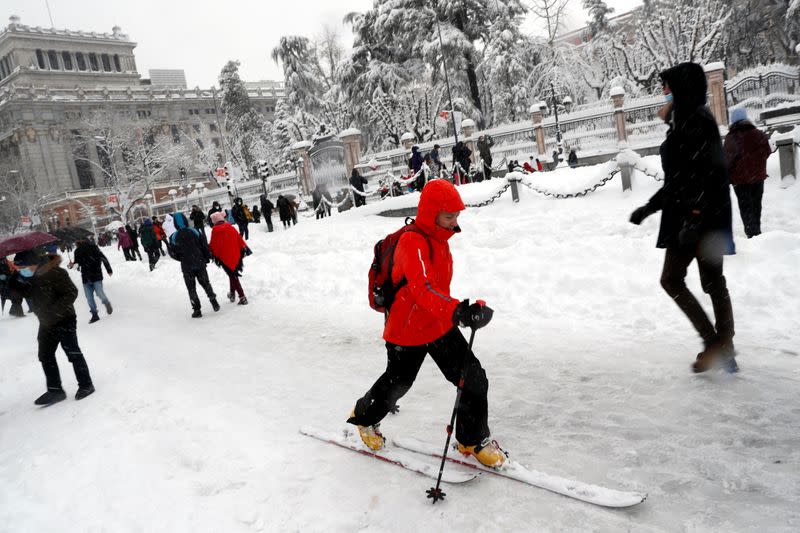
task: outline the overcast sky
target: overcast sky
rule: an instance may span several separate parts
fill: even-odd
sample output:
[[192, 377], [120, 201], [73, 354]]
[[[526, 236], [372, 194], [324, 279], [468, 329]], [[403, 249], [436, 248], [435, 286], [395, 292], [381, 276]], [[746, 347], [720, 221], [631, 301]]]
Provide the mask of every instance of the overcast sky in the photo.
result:
[[[267, 79], [282, 80], [282, 73], [269, 56], [282, 35], [297, 34], [313, 37], [326, 24], [340, 29], [344, 41], [350, 46], [352, 37], [342, 21], [345, 14], [352, 11], [365, 11], [372, 6], [373, 0], [214, 0], [49, 0], [54, 27], [88, 31], [109, 32], [116, 24], [138, 44], [135, 50], [139, 72], [145, 77], [150, 68], [178, 68], [186, 70], [188, 87], [217, 85], [217, 75], [228, 59], [240, 59], [242, 77], [248, 81]], [[46, 0], [2, 0], [1, 25], [6, 26], [10, 14], [21, 16], [21, 23], [33, 26], [51, 27]], [[571, 0], [570, 28], [579, 27], [587, 17], [580, 8], [580, 0]], [[641, 0], [606, 0], [619, 14], [641, 3]]]

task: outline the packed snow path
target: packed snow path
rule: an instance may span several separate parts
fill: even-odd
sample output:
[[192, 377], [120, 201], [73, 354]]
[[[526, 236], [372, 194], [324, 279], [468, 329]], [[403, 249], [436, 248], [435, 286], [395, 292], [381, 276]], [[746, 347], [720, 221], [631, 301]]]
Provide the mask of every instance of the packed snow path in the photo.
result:
[[[648, 501], [628, 511], [605, 510], [541, 490], [486, 476], [463, 486], [449, 487], [447, 501], [433, 507], [425, 497], [430, 479], [302, 436], [297, 429], [304, 425], [335, 429], [342, 426], [353, 404], [383, 370], [382, 317], [367, 307], [366, 277], [374, 242], [398, 226], [403, 219], [373, 216], [377, 210], [414, 204], [416, 196], [399, 198], [320, 221], [302, 219], [298, 227], [266, 235], [264, 225], [251, 226], [253, 256], [247, 259], [243, 284], [251, 305], [243, 307], [228, 303], [215, 315], [202, 294], [204, 318], [194, 321], [177, 263], [165, 257], [151, 275], [145, 263], [124, 263], [120, 252], [104, 248], [116, 271], [104, 284], [116, 311], [90, 326], [84, 294], [78, 297], [79, 335], [98, 393], [76, 403], [74, 376], [62, 352], [58, 357], [69, 400], [43, 410], [32, 404], [45, 387], [36, 355], [36, 318], [0, 318], [3, 371], [0, 375], [0, 531], [595, 531], [800, 531], [800, 369], [798, 320], [800, 247], [800, 185], [783, 190], [774, 177], [766, 183], [762, 237], [745, 241], [736, 207], [733, 216], [739, 255], [726, 259], [726, 274], [733, 299], [741, 375], [692, 375], [689, 366], [700, 344], [690, 325], [658, 285], [663, 252], [654, 248], [659, 214], [636, 227], [626, 220], [659, 186], [639, 174], [632, 194], [622, 194], [618, 178], [586, 198], [571, 200], [544, 199], [523, 188], [521, 202], [513, 206], [509, 193], [489, 207], [467, 210], [460, 219], [464, 231], [451, 241], [455, 264], [453, 296], [485, 299], [496, 310], [493, 322], [476, 336], [475, 349], [489, 376], [490, 424], [495, 438], [523, 464], [548, 473], [621, 489], [649, 492]], [[428, 360], [397, 414], [385, 419], [383, 433], [441, 444], [455, 393]], [[564, 190], [582, 190], [597, 168], [550, 174]], [[461, 188], [466, 201], [483, 200], [501, 184], [496, 181]], [[222, 272], [211, 265], [212, 282], [222, 302], [228, 287]], [[693, 264], [688, 282], [710, 312]]]

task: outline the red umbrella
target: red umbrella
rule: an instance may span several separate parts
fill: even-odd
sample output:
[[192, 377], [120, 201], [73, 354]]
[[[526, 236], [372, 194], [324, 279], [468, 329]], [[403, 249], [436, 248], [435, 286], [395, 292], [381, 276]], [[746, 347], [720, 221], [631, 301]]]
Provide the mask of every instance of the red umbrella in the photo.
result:
[[39, 246], [57, 241], [58, 239], [50, 234], [38, 231], [34, 231], [26, 233], [14, 235], [6, 238], [0, 239], [0, 259], [4, 257]]

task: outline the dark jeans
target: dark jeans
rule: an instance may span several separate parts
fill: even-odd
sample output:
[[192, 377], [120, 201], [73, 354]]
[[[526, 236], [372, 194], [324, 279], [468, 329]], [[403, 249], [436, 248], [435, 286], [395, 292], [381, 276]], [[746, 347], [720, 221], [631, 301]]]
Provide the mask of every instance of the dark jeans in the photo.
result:
[[160, 256], [160, 249], [154, 246], [155, 247], [145, 248], [148, 258], [149, 266], [150, 264], [151, 270], [156, 265], [159, 260]]
[[761, 234], [761, 223], [762, 201], [764, 186], [763, 181], [757, 184], [743, 185], [736, 185], [733, 187], [737, 197], [740, 213], [743, 223], [746, 235], [750, 238]]
[[[729, 341], [735, 335], [732, 305], [723, 270], [723, 255], [707, 257], [691, 249], [667, 249], [661, 279], [661, 285], [687, 317], [707, 345], [717, 340]], [[701, 305], [687, 287], [685, 281], [688, 265], [697, 258], [702, 290], [711, 297], [716, 322], [713, 326]]]
[[228, 273], [229, 281], [229, 292], [238, 294], [239, 298], [244, 298], [244, 292], [240, 282], [238, 276]]
[[491, 179], [492, 175], [492, 160], [493, 159], [489, 158], [488, 159], [484, 159], [483, 162], [484, 178], [487, 180]]
[[353, 193], [355, 200], [355, 207], [366, 205], [366, 198], [355, 192]]
[[48, 390], [62, 390], [62, 386], [59, 369], [55, 355], [56, 349], [61, 345], [73, 367], [79, 387], [83, 388], [91, 386], [92, 382], [87, 364], [78, 344], [77, 333], [76, 317], [72, 316], [53, 325], [49, 326], [40, 325], [38, 333], [38, 356], [43, 368], [46, 378]]
[[132, 261], [136, 259], [133, 256], [133, 252], [131, 248], [123, 248], [123, 252], [125, 260], [128, 261]]
[[249, 239], [249, 231], [248, 227], [249, 223], [247, 222], [243, 222], [245, 223], [237, 223], [240, 235], [245, 239]]
[[273, 232], [273, 224], [271, 218], [271, 216], [266, 216], [265, 219], [268, 228], [268, 232]]
[[461, 444], [469, 446], [479, 444], [482, 440], [490, 435], [488, 424], [488, 404], [487, 400], [488, 384], [485, 372], [475, 355], [469, 350], [467, 341], [457, 328], [452, 328], [447, 334], [427, 345], [407, 347], [386, 343], [388, 360], [386, 369], [371, 388], [356, 404], [355, 415], [349, 422], [366, 426], [380, 422], [401, 397], [407, 393], [414, 381], [426, 355], [429, 354], [446, 378], [454, 385], [458, 384], [462, 369], [466, 366], [464, 385], [457, 415], [456, 430], [456, 438]]
[[131, 248], [130, 251], [131, 260], [136, 260], [138, 255], [138, 260], [142, 260], [142, 256], [141, 254], [138, 246]]
[[196, 283], [199, 283], [205, 292], [210, 301], [216, 299], [216, 296], [210, 283], [206, 269], [202, 268], [201, 270], [191, 271], [183, 271], [183, 276], [189, 295], [191, 304], [193, 309], [198, 310], [202, 307], [199, 299], [196, 288]]

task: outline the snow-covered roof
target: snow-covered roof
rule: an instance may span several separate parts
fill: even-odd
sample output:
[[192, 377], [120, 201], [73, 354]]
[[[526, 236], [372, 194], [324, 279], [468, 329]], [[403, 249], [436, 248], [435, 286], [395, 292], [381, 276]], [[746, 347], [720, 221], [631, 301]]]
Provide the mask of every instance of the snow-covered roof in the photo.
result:
[[349, 128], [340, 132], [338, 135], [339, 138], [356, 135], [361, 135], [361, 131], [359, 129], [355, 128]]
[[710, 72], [720, 70], [724, 70], [725, 67], [723, 62], [712, 62], [705, 65], [704, 64], [704, 68], [705, 72]]
[[472, 119], [466, 118], [468, 119], [464, 119], [461, 123], [461, 129], [465, 128], [470, 127], [474, 128], [476, 126], [474, 121]]
[[297, 150], [305, 148], [309, 148], [312, 146], [312, 142], [307, 140], [303, 140], [295, 143], [289, 147], [293, 150]]
[[619, 86], [615, 86], [610, 89], [610, 96], [614, 97], [615, 96], [623, 96], [625, 95], [625, 91], [623, 87]]

